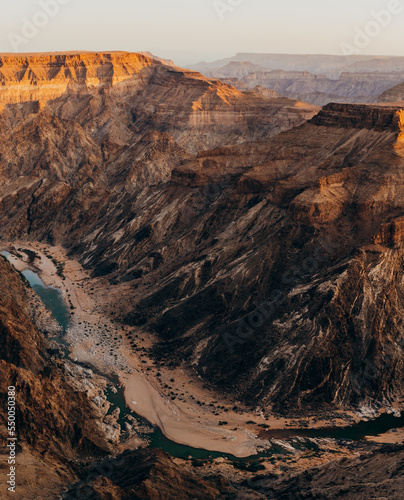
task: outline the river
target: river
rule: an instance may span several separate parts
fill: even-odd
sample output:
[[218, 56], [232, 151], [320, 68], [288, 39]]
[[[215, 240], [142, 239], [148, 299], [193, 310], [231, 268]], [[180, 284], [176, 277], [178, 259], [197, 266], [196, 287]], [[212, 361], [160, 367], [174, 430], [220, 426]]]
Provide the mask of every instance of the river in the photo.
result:
[[[254, 456], [242, 459], [223, 453], [194, 448], [176, 443], [166, 438], [158, 427], [153, 426], [142, 417], [131, 411], [126, 405], [122, 386], [117, 388], [117, 393], [109, 389], [106, 394], [108, 400], [112, 405], [110, 411], [117, 407], [120, 409], [119, 423], [123, 429], [128, 416], [131, 415], [143, 424], [152, 428], [151, 433], [143, 436], [149, 440], [150, 447], [162, 449], [174, 457], [181, 458], [208, 459], [222, 457], [238, 461], [251, 460], [275, 454], [284, 454], [286, 450], [275, 445], [269, 450]], [[376, 436], [395, 428], [404, 427], [404, 415], [397, 417], [391, 414], [384, 414], [375, 419], [367, 421], [363, 421], [348, 427], [334, 427], [315, 429], [294, 429], [266, 430], [266, 438], [281, 439], [308, 438], [325, 438], [351, 440], [361, 440], [368, 436]], [[68, 346], [63, 337], [70, 324], [70, 312], [59, 289], [52, 287], [47, 287], [36, 272], [27, 269], [21, 272], [27, 281], [62, 328], [62, 336], [53, 339], [61, 346], [64, 356], [68, 357], [69, 353]], [[12, 254], [3, 250], [0, 254], [7, 258]]]

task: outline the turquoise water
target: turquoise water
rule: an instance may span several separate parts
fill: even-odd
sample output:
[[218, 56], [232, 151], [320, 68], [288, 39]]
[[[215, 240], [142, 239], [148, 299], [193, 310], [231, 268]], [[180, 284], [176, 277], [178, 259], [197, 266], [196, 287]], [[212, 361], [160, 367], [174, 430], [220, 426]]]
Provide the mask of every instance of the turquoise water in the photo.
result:
[[295, 429], [267, 430], [265, 433], [267, 438], [285, 439], [297, 437], [316, 438], [330, 438], [334, 439], [361, 440], [368, 436], [376, 436], [384, 433], [392, 429], [397, 428], [404, 427], [404, 414], [397, 418], [392, 414], [384, 414], [375, 419], [367, 421], [362, 421], [349, 427], [334, 427], [315, 429]]
[[[318, 429], [298, 429], [266, 430], [266, 437], [276, 439], [291, 439], [299, 437], [308, 438], [325, 438], [355, 440], [361, 440], [366, 436], [376, 436], [395, 428], [404, 427], [404, 416], [396, 417], [392, 415], [385, 414], [373, 420], [364, 421], [348, 427], [340, 428], [334, 427]], [[149, 439], [149, 445], [153, 448], [160, 448], [175, 457], [185, 459], [189, 457], [202, 460], [221, 457], [239, 461], [239, 459], [229, 454], [194, 448], [176, 443], [166, 438], [159, 428], [152, 426], [144, 419], [129, 409], [126, 405], [122, 386], [115, 393], [108, 389], [106, 396], [111, 405], [110, 413], [117, 406], [121, 411], [118, 422], [123, 429], [128, 416], [131, 415], [143, 424], [152, 428], [151, 434], [145, 434], [145, 438]], [[37, 294], [65, 332], [69, 326], [70, 320], [70, 315], [60, 290], [53, 287], [46, 287], [36, 272], [29, 270], [21, 272]], [[285, 450], [279, 447], [271, 447], [273, 449], [243, 460], [249, 460], [274, 454], [285, 454]], [[54, 339], [60, 344], [65, 355], [68, 356], [68, 345], [59, 337]], [[10, 253], [2, 250], [1, 255], [8, 257]], [[311, 446], [308, 441], [307, 446]]]
[[[43, 282], [37, 273], [31, 270], [25, 270], [20, 274], [22, 274], [36, 293], [40, 298], [46, 308], [52, 315], [62, 328], [64, 334], [68, 329], [70, 322], [70, 314], [67, 306], [59, 289], [52, 287], [47, 287]], [[51, 339], [57, 342], [61, 348], [63, 353], [66, 358], [69, 354], [68, 346], [62, 337], [55, 337]], [[2, 251], [0, 254], [7, 258], [12, 254], [7, 251]]]
[[[50, 311], [53, 316], [62, 328], [64, 332], [68, 329], [70, 321], [70, 316], [69, 311], [64, 301], [62, 294], [59, 289], [52, 287], [47, 287], [43, 282], [37, 273], [31, 270], [25, 270], [21, 273], [29, 283], [31, 287], [41, 299], [48, 311]], [[7, 251], [1, 251], [0, 254], [7, 258], [12, 254]]]
[[191, 447], [174, 442], [167, 438], [158, 427], [152, 425], [146, 420], [130, 410], [126, 404], [124, 396], [124, 392], [122, 387], [118, 387], [115, 393], [109, 389], [106, 394], [109, 402], [113, 405], [108, 413], [111, 413], [117, 406], [120, 410], [120, 415], [118, 422], [123, 429], [128, 416], [131, 415], [139, 422], [151, 428], [152, 432], [149, 434], [145, 434], [141, 437], [148, 439], [150, 448], [159, 448], [177, 458], [187, 459], [191, 457], [198, 460], [207, 460], [222, 457], [234, 461], [246, 461], [255, 460], [259, 457], [270, 456], [274, 454], [287, 454], [283, 448], [276, 446], [272, 446], [271, 450], [249, 457], [242, 459], [229, 454]]
[[57, 288], [51, 287], [46, 287], [38, 275], [38, 274], [30, 270], [24, 270], [22, 273], [33, 289], [41, 299], [47, 309], [51, 312], [53, 316], [62, 328], [65, 333], [68, 328], [70, 321], [70, 316], [69, 311], [65, 303], [61, 292]]

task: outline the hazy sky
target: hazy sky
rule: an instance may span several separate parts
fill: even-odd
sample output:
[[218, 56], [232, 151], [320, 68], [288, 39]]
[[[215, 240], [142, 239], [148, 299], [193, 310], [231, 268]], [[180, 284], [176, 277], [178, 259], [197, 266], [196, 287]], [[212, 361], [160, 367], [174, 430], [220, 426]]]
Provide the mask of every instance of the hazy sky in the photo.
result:
[[[171, 57], [179, 64], [191, 63], [203, 59], [211, 60], [233, 55], [237, 52], [308, 53], [320, 53], [341, 54], [341, 43], [347, 43], [354, 46], [354, 38], [358, 30], [370, 29], [372, 36], [363, 42], [359, 50], [363, 54], [379, 54], [404, 55], [403, 33], [404, 21], [404, 0], [162, 0], [16, 0], [0, 0], [1, 10], [1, 25], [0, 52], [28, 52], [70, 50], [124, 50], [133, 51], [148, 50], [165, 57]], [[395, 9], [401, 11], [379, 21], [375, 21], [371, 13], [387, 9], [391, 2], [395, 3]], [[379, 28], [374, 24], [369, 29], [370, 21], [379, 23]], [[42, 14], [47, 10], [52, 13], [52, 17]], [[41, 28], [31, 24], [34, 20]], [[65, 5], [54, 6], [55, 2]]]

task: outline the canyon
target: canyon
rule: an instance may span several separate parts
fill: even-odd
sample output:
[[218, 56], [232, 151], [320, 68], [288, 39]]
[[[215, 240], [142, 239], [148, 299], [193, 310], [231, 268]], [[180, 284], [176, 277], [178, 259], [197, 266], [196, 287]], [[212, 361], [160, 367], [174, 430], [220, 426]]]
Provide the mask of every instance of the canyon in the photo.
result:
[[[230, 474], [222, 461], [194, 465], [156, 450], [122, 444], [107, 408], [92, 403], [98, 392], [88, 393], [78, 383], [91, 368], [94, 391], [107, 387], [111, 377], [122, 377], [121, 354], [137, 356], [137, 370], [161, 380], [161, 395], [180, 406], [181, 387], [199, 383], [202, 396], [211, 395], [217, 427], [236, 422], [240, 432], [258, 442], [260, 425], [245, 427], [248, 419], [276, 428], [301, 418], [348, 421], [359, 415], [401, 411], [404, 373], [403, 301], [404, 223], [404, 113], [399, 90], [393, 89], [376, 104], [329, 103], [322, 108], [269, 91], [247, 71], [262, 63], [262, 59], [237, 66], [236, 77], [225, 71], [222, 78], [251, 78], [252, 90], [240, 90], [213, 77], [177, 67], [146, 54], [99, 53], [0, 56], [0, 132], [0, 235], [4, 248], [19, 254], [30, 251], [37, 255], [30, 263], [62, 289], [76, 319], [67, 360], [49, 350], [49, 333], [35, 321], [32, 294], [9, 264], [0, 258], [1, 304], [1, 359], [0, 399], [4, 403], [8, 385], [21, 387], [18, 402], [22, 459], [46, 466], [53, 460], [51, 487], [73, 499], [77, 488], [89, 488], [94, 498], [124, 498], [134, 494], [155, 498], [174, 498], [177, 483], [187, 499], [196, 486], [202, 498], [283, 498], [329, 488], [334, 472], [364, 464], [362, 498], [378, 489], [367, 480], [385, 458], [395, 464], [402, 462], [402, 449], [396, 444], [382, 447], [374, 443], [357, 448], [321, 442], [327, 453], [312, 472], [283, 470], [280, 464], [265, 463], [267, 477], [252, 481], [248, 472]], [[276, 69], [276, 58], [266, 60], [274, 72], [327, 70], [326, 80], [337, 72], [360, 93], [367, 93], [356, 80], [362, 58], [352, 62], [353, 73], [344, 73], [340, 61], [310, 60], [311, 66]], [[105, 475], [94, 464], [109, 463], [111, 453], [128, 468]], [[108, 339], [109, 363], [96, 346], [115, 329], [122, 345]], [[40, 265], [51, 257], [67, 269], [57, 278], [58, 266], [48, 276]], [[99, 316], [89, 336], [80, 312]], [[395, 483], [390, 480], [388, 498], [399, 498]], [[337, 452], [348, 461], [343, 466], [329, 458]], [[125, 401], [134, 410], [138, 397], [132, 396]], [[336, 487], [325, 498], [335, 498], [341, 486]], [[4, 404], [0, 410], [1, 426], [5, 421]], [[66, 365], [77, 378], [66, 376]]]
[[272, 90], [283, 96], [302, 100], [317, 105], [323, 106], [331, 102], [350, 103], [378, 103], [378, 97], [390, 88], [400, 84], [404, 81], [404, 67], [403, 58], [376, 57], [368, 56], [318, 56], [263, 54], [238, 54], [234, 57], [209, 63], [200, 63], [191, 67], [199, 71], [207, 76], [217, 78], [226, 83], [230, 83], [240, 90], [246, 90], [251, 89], [258, 85]]

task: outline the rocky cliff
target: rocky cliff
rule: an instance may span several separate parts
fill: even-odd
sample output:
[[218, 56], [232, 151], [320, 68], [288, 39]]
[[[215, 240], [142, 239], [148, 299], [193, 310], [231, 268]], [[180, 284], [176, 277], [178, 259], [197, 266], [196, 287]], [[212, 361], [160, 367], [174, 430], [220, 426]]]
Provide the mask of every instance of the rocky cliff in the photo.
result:
[[228, 483], [224, 477], [216, 476], [202, 479], [186, 467], [176, 465], [168, 455], [160, 450], [139, 450], [135, 452], [127, 452], [115, 459], [111, 459], [96, 466], [84, 468], [80, 473], [81, 481], [75, 484], [61, 497], [65, 500], [77, 500], [83, 497], [107, 500], [112, 498], [118, 500], [125, 498], [130, 498], [154, 500], [187, 500], [191, 498], [197, 500], [205, 500], [236, 497], [238, 492]]
[[402, 131], [402, 125], [404, 122], [404, 111], [398, 106], [351, 105], [331, 103], [323, 108], [311, 121], [314, 125], [339, 128], [352, 128], [382, 131], [392, 131], [398, 133]]
[[379, 97], [379, 101], [380, 103], [384, 103], [404, 101], [404, 83], [401, 83], [389, 89], [382, 93]]
[[166, 65], [145, 55], [118, 52], [114, 53], [93, 53], [26, 56], [0, 56], [0, 104], [10, 123], [20, 123], [21, 118], [39, 114], [66, 121], [72, 121], [84, 129], [92, 140], [99, 142], [108, 138], [114, 145], [130, 147], [134, 140], [151, 130], [169, 133], [180, 145], [193, 152], [226, 144], [236, 143], [268, 136], [302, 123], [316, 113], [317, 108], [289, 99], [277, 100], [269, 99], [258, 93], [243, 93], [228, 85], [204, 77], [198, 73]]
[[6, 492], [9, 454], [7, 425], [8, 417], [7, 413], [8, 387], [15, 387], [16, 446], [19, 493], [38, 498], [41, 493], [48, 498], [56, 498], [55, 494], [65, 483], [74, 481], [75, 469], [71, 462], [75, 459], [94, 457], [98, 458], [106, 456], [110, 449], [105, 436], [97, 421], [98, 417], [85, 392], [77, 392], [66, 380], [60, 367], [48, 358], [45, 347], [45, 341], [43, 335], [31, 321], [26, 294], [20, 278], [10, 265], [0, 258], [0, 423], [0, 455], [1, 461], [0, 472], [1, 480], [0, 493], [7, 498]]
[[251, 62], [230, 61], [226, 66], [210, 69], [201, 69], [205, 75], [229, 82], [233, 79], [238, 79], [233, 83], [238, 89], [252, 88], [257, 85], [271, 89], [286, 97], [298, 99], [322, 106], [331, 102], [352, 103], [370, 103], [377, 102], [379, 95], [393, 86], [401, 83], [404, 79], [404, 71], [398, 67], [392, 69], [388, 66], [381, 65], [380, 69], [375, 70], [373, 65], [364, 63], [363, 66], [353, 64], [345, 66], [344, 71], [331, 75], [325, 75], [317, 69], [315, 71], [287, 69], [286, 58], [280, 68], [276, 70], [256, 65]]
[[[403, 288], [404, 246], [403, 108], [399, 105], [328, 105], [315, 116], [317, 109], [289, 99], [264, 97], [257, 92], [238, 92], [232, 87], [140, 55], [113, 53], [3, 58], [4, 93], [0, 115], [0, 237], [10, 240], [21, 238], [61, 245], [109, 288], [111, 314], [139, 330], [155, 334], [148, 352], [156, 361], [193, 370], [204, 383], [254, 407], [291, 414], [328, 409], [388, 406], [401, 399], [404, 387]], [[40, 463], [58, 476], [61, 483], [79, 481], [67, 494], [72, 495], [80, 485], [95, 498], [124, 498], [128, 495], [171, 498], [178, 489], [206, 498], [238, 497], [223, 479], [208, 480], [181, 468], [158, 451], [125, 454], [127, 468], [107, 475], [94, 468], [71, 463], [72, 459], [104, 455], [110, 448], [92, 415], [94, 407], [66, 381], [57, 362], [50, 362], [44, 350], [44, 340], [28, 315], [25, 294], [17, 274], [0, 258], [0, 401], [0, 423], [4, 448], [5, 390], [11, 384], [19, 387], [17, 402], [22, 452], [32, 471]], [[324, 479], [324, 490], [315, 489], [307, 476], [267, 483], [251, 498], [294, 496], [300, 487], [309, 495], [340, 494], [345, 472], [336, 464], [334, 468], [313, 472], [317, 484]], [[375, 491], [367, 481], [366, 475], [356, 491], [365, 497]], [[380, 457], [363, 461], [372, 475]], [[388, 460], [401, 460], [401, 450], [390, 450]], [[391, 479], [384, 490], [394, 498], [396, 487]], [[339, 483], [329, 486], [336, 469]], [[392, 479], [401, 469], [389, 469]]]
[[366, 500], [372, 498], [386, 498], [393, 500], [400, 500], [402, 496], [402, 489], [404, 485], [402, 470], [404, 463], [404, 453], [403, 446], [386, 445], [374, 453], [362, 454], [354, 459], [345, 459], [341, 461], [334, 461], [322, 467], [316, 467], [296, 474], [286, 474], [278, 478], [261, 476], [252, 481], [246, 482], [249, 486], [269, 500], [286, 500], [290, 499], [299, 500], [310, 498], [317, 498], [327, 500], [336, 500], [342, 498], [350, 500]]
[[272, 138], [203, 152], [193, 157], [164, 132], [150, 132], [127, 147], [112, 142], [102, 127], [62, 118], [45, 110], [19, 121], [19, 126], [10, 129], [7, 115], [3, 113], [1, 129], [8, 138], [0, 147], [3, 193], [0, 200], [1, 232], [9, 238], [25, 236], [64, 245], [98, 276], [106, 276], [119, 297], [119, 286], [125, 286], [125, 300], [115, 305], [125, 322], [156, 332], [159, 340], [152, 350], [154, 357], [193, 366], [201, 376], [220, 389], [251, 403], [286, 410], [288, 406], [380, 404], [393, 401], [402, 391], [403, 362], [401, 324], [401, 273], [403, 256], [399, 221], [404, 212], [403, 189], [402, 109], [398, 107], [330, 105], [310, 122]]

